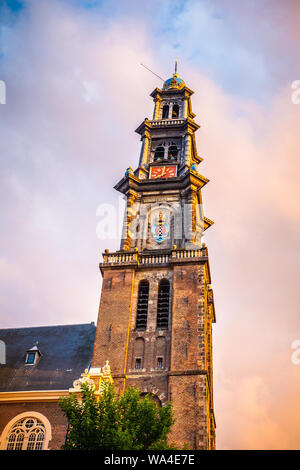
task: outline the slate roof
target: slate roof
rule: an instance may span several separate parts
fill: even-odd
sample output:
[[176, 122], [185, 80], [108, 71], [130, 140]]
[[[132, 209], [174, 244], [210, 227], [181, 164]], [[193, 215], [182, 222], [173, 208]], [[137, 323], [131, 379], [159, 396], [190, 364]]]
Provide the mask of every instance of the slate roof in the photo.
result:
[[[82, 372], [89, 367], [91, 362], [96, 328], [93, 322], [88, 324], [82, 324], [36, 327], [9, 329], [0, 329], [0, 339], [6, 343], [6, 364], [0, 364], [0, 392], [39, 390], [64, 390], [72, 387], [73, 381], [79, 378]], [[25, 365], [26, 352], [36, 344], [42, 355], [35, 365]]]

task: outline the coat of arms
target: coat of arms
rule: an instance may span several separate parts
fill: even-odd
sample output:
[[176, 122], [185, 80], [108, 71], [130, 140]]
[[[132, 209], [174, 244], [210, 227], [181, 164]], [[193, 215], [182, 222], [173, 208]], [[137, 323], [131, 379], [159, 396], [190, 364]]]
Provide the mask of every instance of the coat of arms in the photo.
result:
[[157, 223], [152, 224], [152, 236], [155, 241], [160, 244], [164, 242], [164, 240], [168, 237], [169, 233], [169, 224], [165, 222], [165, 219], [161, 211], [160, 211]]

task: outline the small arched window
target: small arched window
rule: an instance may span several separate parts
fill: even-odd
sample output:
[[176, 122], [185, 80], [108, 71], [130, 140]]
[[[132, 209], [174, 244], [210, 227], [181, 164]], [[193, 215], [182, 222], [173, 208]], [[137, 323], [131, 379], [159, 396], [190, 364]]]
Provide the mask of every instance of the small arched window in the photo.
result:
[[163, 106], [162, 115], [162, 119], [168, 119], [169, 111], [169, 105], [165, 105]]
[[170, 284], [168, 280], [164, 279], [159, 284], [158, 294], [157, 315], [157, 329], [168, 329], [169, 324], [169, 320], [170, 288]]
[[176, 160], [177, 158], [178, 153], [178, 149], [176, 145], [171, 145], [168, 150], [168, 159], [171, 160]]
[[177, 119], [179, 116], [179, 105], [175, 104], [176, 105], [173, 105], [172, 113], [172, 117], [173, 119]]
[[160, 146], [156, 148], [154, 156], [154, 161], [163, 159], [164, 157], [164, 147], [162, 146]]
[[145, 280], [140, 282], [139, 286], [138, 295], [137, 313], [136, 320], [136, 329], [139, 330], [146, 330], [147, 324], [148, 305], [149, 289], [149, 282]]

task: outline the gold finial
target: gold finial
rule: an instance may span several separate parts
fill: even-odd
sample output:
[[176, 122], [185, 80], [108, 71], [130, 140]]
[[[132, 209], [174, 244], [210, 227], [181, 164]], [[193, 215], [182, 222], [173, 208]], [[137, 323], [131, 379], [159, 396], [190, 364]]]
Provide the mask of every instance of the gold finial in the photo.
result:
[[176, 58], [175, 61], [175, 73], [173, 74], [177, 74], [177, 66], [178, 62]]

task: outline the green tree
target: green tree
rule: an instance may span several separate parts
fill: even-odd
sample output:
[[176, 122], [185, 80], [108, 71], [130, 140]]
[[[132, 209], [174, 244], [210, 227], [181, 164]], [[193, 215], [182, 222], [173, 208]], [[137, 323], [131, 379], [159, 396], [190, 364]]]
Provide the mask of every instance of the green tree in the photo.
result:
[[88, 384], [83, 383], [81, 387], [81, 400], [78, 400], [75, 394], [60, 399], [60, 406], [66, 416], [69, 425], [65, 443], [63, 449], [68, 450], [72, 449], [85, 450], [154, 450], [175, 449], [167, 441], [167, 436], [174, 421], [171, 403], [159, 407], [148, 395], [142, 399], [139, 390], [132, 387], [128, 389], [122, 394], [118, 396], [113, 385], [107, 384], [100, 399], [96, 398], [94, 391]]

